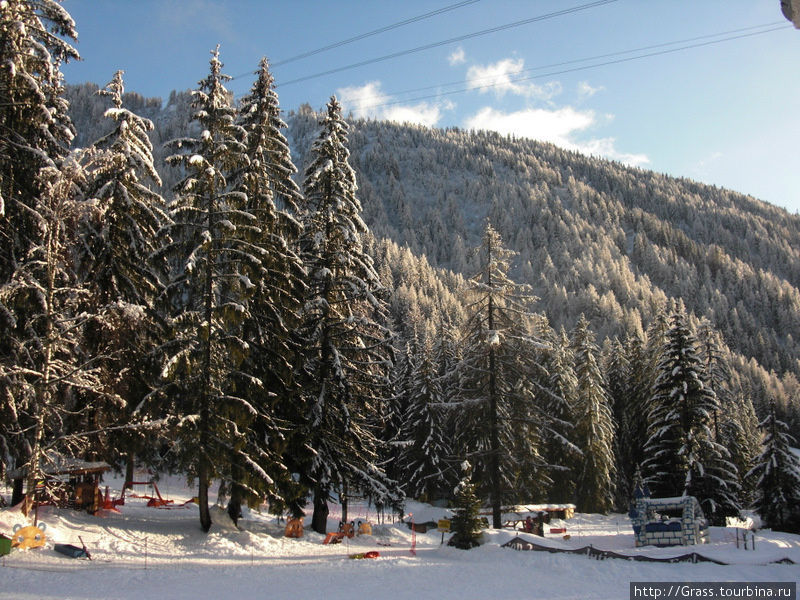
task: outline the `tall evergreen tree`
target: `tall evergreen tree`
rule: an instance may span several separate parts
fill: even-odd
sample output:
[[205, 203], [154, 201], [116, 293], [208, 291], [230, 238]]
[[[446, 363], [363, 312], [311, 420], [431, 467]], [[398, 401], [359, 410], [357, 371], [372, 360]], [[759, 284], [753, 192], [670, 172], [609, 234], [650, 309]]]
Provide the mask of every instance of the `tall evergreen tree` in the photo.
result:
[[754, 506], [765, 523], [773, 529], [800, 532], [800, 461], [790, 448], [798, 443], [789, 433], [786, 424], [776, 418], [774, 403], [770, 404], [769, 411], [766, 417], [759, 425], [764, 432], [763, 451], [756, 461], [756, 466], [746, 475], [756, 481], [756, 500]]
[[[109, 97], [112, 105], [104, 115], [116, 124], [114, 130], [96, 142], [87, 165], [87, 196], [90, 200], [78, 226], [77, 267], [89, 295], [87, 305], [91, 311], [99, 315], [88, 332], [88, 345], [92, 353], [106, 352], [110, 358], [103, 366], [104, 386], [129, 407], [135, 407], [156, 383], [157, 374], [152, 348], [158, 344], [159, 334], [156, 300], [162, 290], [167, 264], [150, 259], [159, 247], [159, 232], [168, 222], [164, 200], [152, 187], [161, 186], [161, 181], [153, 163], [152, 146], [147, 133], [153, 130], [153, 123], [123, 108], [123, 71], [117, 71], [112, 80], [98, 94]], [[113, 461], [118, 449], [127, 456], [127, 480], [132, 481], [135, 451], [145, 447], [143, 438], [129, 429], [115, 432], [113, 445], [106, 436], [103, 446], [106, 459]], [[97, 410], [93, 413], [93, 426], [99, 429], [109, 425], [126, 425], [130, 412], [115, 406]]]
[[[11, 306], [18, 298], [12, 278], [25, 279], [29, 276], [15, 271], [29, 269], [31, 256], [40, 251], [42, 240], [41, 223], [48, 218], [40, 214], [40, 206], [49, 204], [42, 197], [44, 193], [52, 194], [53, 171], [43, 177], [44, 169], [58, 168], [75, 133], [67, 116], [67, 103], [60, 94], [62, 87], [61, 63], [80, 57], [69, 41], [77, 39], [75, 25], [69, 14], [54, 0], [7, 0], [0, 12], [0, 286], [11, 285], [0, 300], [0, 367], [7, 373], [19, 367], [16, 354], [20, 348], [17, 329], [28, 317], [32, 306]], [[18, 429], [19, 408], [24, 403], [10, 378], [0, 377], [0, 475], [11, 464], [21, 464], [30, 459], [30, 447], [11, 441]]]
[[[513, 253], [504, 247], [500, 235], [487, 222], [478, 251], [480, 268], [470, 280], [471, 300], [466, 328], [464, 356], [458, 370], [460, 378], [459, 400], [462, 404], [460, 434], [465, 437], [469, 456], [475, 465], [475, 474], [480, 492], [487, 495], [492, 508], [494, 528], [501, 528], [501, 507], [504, 495], [508, 497], [513, 491], [518, 464], [516, 459], [524, 449], [515, 444], [515, 427], [535, 417], [533, 387], [529, 380], [534, 341], [526, 329], [526, 319], [531, 315], [529, 307], [533, 299], [528, 286], [517, 284], [509, 277], [510, 263]], [[527, 457], [538, 457], [537, 449], [522, 453]]]
[[407, 497], [429, 501], [446, 497], [452, 487], [453, 479], [452, 468], [450, 464], [451, 452], [444, 428], [442, 408], [444, 401], [433, 361], [431, 344], [426, 340], [412, 374], [408, 408], [404, 416], [402, 429], [399, 438], [405, 442], [399, 458], [400, 469], [403, 474], [403, 488]]
[[605, 348], [604, 369], [606, 375], [607, 389], [616, 427], [614, 447], [617, 474], [615, 490], [614, 504], [617, 511], [625, 511], [633, 495], [633, 477], [638, 467], [632, 458], [631, 445], [631, 434], [636, 430], [635, 415], [632, 409], [630, 384], [632, 377], [628, 354], [618, 338], [614, 338]]
[[[647, 331], [646, 340], [634, 334], [626, 338], [626, 356], [629, 367], [628, 394], [625, 411], [627, 415], [625, 438], [625, 443], [622, 448], [627, 466], [626, 477], [632, 482], [632, 478], [637, 471], [643, 471], [642, 466], [646, 458], [645, 448], [649, 438], [648, 433], [649, 413], [658, 364], [664, 346], [666, 319], [659, 315]], [[631, 488], [625, 500], [625, 506], [630, 501], [635, 488], [631, 482]]]
[[78, 39], [74, 21], [57, 0], [6, 0], [0, 12], [0, 133], [0, 282], [7, 282], [30, 246], [37, 243], [37, 218], [29, 212], [35, 205], [43, 186], [40, 170], [46, 167], [56, 167], [65, 156], [74, 131], [67, 115], [67, 103], [61, 95], [63, 86], [60, 64], [80, 57], [69, 41]]
[[549, 377], [548, 393], [542, 393], [540, 403], [545, 405], [541, 410], [550, 422], [545, 435], [545, 457], [550, 469], [549, 490], [545, 498], [553, 502], [569, 503], [574, 502], [576, 475], [581, 459], [581, 449], [575, 445], [574, 414], [578, 396], [578, 382], [574, 368], [574, 357], [566, 331], [562, 328], [561, 332], [557, 335], [553, 332], [554, 339], [551, 343], [548, 365]]
[[232, 188], [233, 172], [247, 163], [244, 129], [235, 123], [235, 112], [224, 84], [230, 78], [223, 74], [218, 49], [212, 52], [209, 74], [193, 93], [194, 120], [200, 128], [200, 137], [176, 139], [170, 144], [179, 152], [168, 159], [169, 163], [183, 168], [186, 176], [176, 188], [177, 194], [171, 206], [170, 244], [165, 248], [174, 266], [174, 275], [168, 287], [174, 310], [171, 339], [163, 349], [167, 357], [163, 370], [165, 384], [153, 398], [169, 401], [166, 410], [156, 405], [154, 409], [169, 415], [182, 460], [188, 473], [197, 480], [201, 527], [207, 532], [211, 525], [208, 501], [208, 488], [213, 477], [230, 481], [232, 463], [240, 465], [250, 474], [270, 483], [269, 475], [261, 464], [264, 458], [261, 448], [247, 446], [244, 432], [260, 413], [249, 401], [252, 386], [268, 396], [261, 380], [247, 371], [245, 361], [249, 348], [242, 336], [242, 322], [251, 317], [245, 301], [256, 287], [243, 272], [244, 266], [253, 271], [260, 271], [262, 257], [247, 237], [256, 218], [246, 210], [247, 195]]
[[722, 421], [720, 433], [720, 443], [728, 449], [739, 476], [739, 499], [742, 507], [751, 507], [755, 499], [755, 479], [746, 475], [755, 467], [761, 449], [761, 434], [759, 428], [759, 421], [757, 417], [749, 394], [741, 390], [733, 400], [728, 413]]
[[414, 378], [417, 373], [419, 357], [415, 351], [416, 344], [407, 341], [405, 351], [395, 353], [396, 358], [391, 376], [391, 392], [385, 400], [378, 418], [380, 429], [379, 436], [382, 450], [381, 461], [388, 476], [398, 481], [403, 471], [399, 458], [404, 452], [403, 447], [407, 440], [404, 434], [404, 425], [411, 402], [414, 384]]
[[240, 274], [250, 289], [247, 295], [248, 316], [244, 319], [242, 336], [249, 348], [242, 368], [261, 382], [261, 386], [248, 386], [241, 392], [258, 413], [245, 433], [248, 445], [259, 450], [262, 455], [260, 463], [269, 476], [250, 475], [234, 456], [231, 464], [229, 512], [234, 520], [240, 512], [242, 502], [257, 503], [268, 497], [276, 511], [286, 507], [298, 517], [301, 511], [299, 497], [301, 491], [291, 476], [291, 470], [299, 471], [299, 463], [308, 459], [310, 452], [296, 433], [300, 430], [302, 415], [298, 386], [294, 379], [294, 368], [299, 358], [299, 347], [294, 333], [299, 325], [299, 315], [305, 286], [303, 282], [304, 270], [296, 248], [302, 228], [297, 216], [302, 195], [291, 176], [297, 171], [292, 162], [288, 143], [282, 131], [287, 125], [282, 121], [273, 79], [266, 59], [261, 59], [250, 93], [240, 100], [238, 122], [246, 135], [246, 160], [236, 174], [236, 188], [247, 196], [245, 210], [254, 220], [240, 228], [256, 261], [242, 263]]
[[321, 130], [311, 149], [313, 158], [306, 171], [303, 189], [307, 204], [304, 213], [304, 233], [301, 242], [309, 289], [306, 300], [302, 330], [305, 342], [304, 393], [307, 404], [308, 443], [314, 451], [313, 461], [305, 476], [313, 487], [314, 497], [313, 529], [319, 532], [326, 530], [327, 502], [332, 491], [355, 487], [381, 505], [397, 504], [401, 497], [396, 483], [388, 478], [378, 465], [378, 441], [370, 423], [373, 414], [385, 401], [391, 362], [390, 331], [381, 324], [387, 311], [381, 285], [371, 259], [363, 250], [363, 237], [368, 230], [360, 215], [361, 209], [354, 172], [348, 163], [347, 126], [342, 118], [340, 103], [332, 96], [321, 124]]
[[575, 370], [577, 382], [577, 400], [575, 408], [576, 424], [576, 441], [582, 452], [582, 458], [576, 484], [576, 502], [578, 509], [587, 512], [607, 513], [612, 507], [616, 471], [614, 456], [614, 445], [615, 427], [603, 376], [599, 364], [599, 349], [594, 342], [594, 335], [589, 329], [588, 321], [582, 316], [571, 336], [571, 347], [575, 357]]
[[70, 424], [93, 407], [90, 402], [77, 402], [79, 396], [96, 397], [102, 392], [98, 363], [104, 356], [87, 356], [82, 350], [86, 325], [94, 318], [80, 308], [87, 294], [78, 281], [74, 268], [72, 249], [84, 182], [83, 170], [77, 161], [67, 161], [61, 169], [49, 168], [43, 171], [43, 191], [36, 205], [30, 209], [39, 237], [20, 261], [10, 281], [0, 287], [0, 304], [10, 308], [2, 333], [9, 360], [0, 364], [0, 375], [11, 401], [3, 407], [9, 420], [5, 422], [4, 443], [15, 449], [17, 464], [27, 466], [27, 492], [31, 498], [51, 449], [74, 457], [86, 449], [87, 431], [73, 431]]
[[707, 385], [702, 363], [697, 352], [697, 342], [683, 313], [676, 312], [672, 317], [659, 365], [648, 421], [649, 439], [646, 446], [645, 474], [647, 483], [655, 496], [671, 496], [692, 495], [698, 497], [707, 516], [716, 520], [737, 507], [735, 466], [730, 462], [727, 450], [713, 439], [713, 414], [718, 408], [716, 397]]
[[729, 367], [722, 352], [722, 342], [720, 334], [713, 329], [708, 321], [704, 321], [698, 331], [698, 351], [703, 364], [708, 386], [714, 393], [717, 398], [718, 409], [712, 415], [713, 432], [715, 441], [720, 441], [721, 422], [730, 411], [732, 399], [732, 395], [728, 383], [732, 379]]

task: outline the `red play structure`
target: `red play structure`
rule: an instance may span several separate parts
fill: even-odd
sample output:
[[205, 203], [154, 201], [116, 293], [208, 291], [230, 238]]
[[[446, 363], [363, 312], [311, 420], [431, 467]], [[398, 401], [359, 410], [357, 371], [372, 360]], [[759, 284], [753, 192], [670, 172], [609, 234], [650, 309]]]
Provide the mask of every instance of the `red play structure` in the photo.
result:
[[[116, 499], [111, 499], [109, 493], [109, 488], [106, 486], [102, 509], [118, 511], [117, 507], [125, 504], [126, 493], [129, 498], [147, 499], [147, 507], [166, 508], [181, 508], [190, 503], [196, 502], [195, 497], [180, 504], [175, 504], [174, 500], [163, 498], [154, 479], [153, 480], [140, 482], [132, 481], [127, 482], [123, 487], [120, 498]], [[151, 486], [154, 495], [141, 494], [137, 494], [132, 491], [133, 486]]]

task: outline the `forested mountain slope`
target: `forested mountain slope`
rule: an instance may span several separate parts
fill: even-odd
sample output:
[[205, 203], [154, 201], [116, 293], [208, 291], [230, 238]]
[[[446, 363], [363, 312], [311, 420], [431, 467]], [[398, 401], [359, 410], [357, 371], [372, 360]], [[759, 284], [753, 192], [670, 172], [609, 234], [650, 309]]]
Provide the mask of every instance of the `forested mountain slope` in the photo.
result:
[[[586, 156], [530, 140], [504, 137], [494, 133], [435, 129], [377, 121], [354, 120], [350, 132], [351, 163], [356, 170], [365, 220], [378, 241], [385, 238], [425, 259], [422, 264], [468, 274], [475, 266], [468, 250], [475, 247], [487, 217], [511, 249], [519, 253], [512, 273], [517, 280], [530, 283], [540, 299], [538, 306], [554, 327], [572, 328], [583, 313], [600, 339], [643, 331], [668, 298], [682, 299], [689, 312], [708, 319], [736, 355], [736, 370], [761, 388], [761, 395], [777, 396], [779, 403], [797, 404], [800, 393], [800, 217], [755, 199], [726, 190]], [[163, 154], [161, 143], [184, 132], [189, 113], [187, 93], [173, 94], [162, 110], [156, 101], [133, 96], [142, 108], [132, 107], [155, 121], [156, 163]], [[88, 84], [67, 90], [81, 145], [99, 137], [96, 114], [102, 104]], [[306, 154], [317, 129], [317, 116], [307, 105], [288, 115], [289, 132], [294, 160], [302, 173]], [[405, 311], [414, 311], [410, 279], [406, 276]], [[404, 254], [395, 247], [389, 254], [400, 260]], [[165, 194], [169, 194], [170, 174], [165, 174]], [[445, 312], [458, 313], [452, 305]]]
[[[800, 217], [742, 194], [578, 154], [526, 139], [511, 139], [489, 132], [433, 129], [375, 121], [355, 121], [351, 138], [352, 161], [360, 176], [362, 202], [372, 231], [429, 258], [432, 263], [459, 272], [471, 271], [467, 249], [476, 246], [483, 221], [488, 217], [511, 247], [519, 253], [515, 276], [533, 285], [552, 324], [572, 326], [582, 312], [587, 315], [601, 338], [643, 327], [668, 297], [682, 298], [689, 310], [710, 320], [732, 348], [772, 370], [800, 373], [798, 337], [800, 326]], [[289, 121], [298, 164], [316, 117], [302, 110]]]

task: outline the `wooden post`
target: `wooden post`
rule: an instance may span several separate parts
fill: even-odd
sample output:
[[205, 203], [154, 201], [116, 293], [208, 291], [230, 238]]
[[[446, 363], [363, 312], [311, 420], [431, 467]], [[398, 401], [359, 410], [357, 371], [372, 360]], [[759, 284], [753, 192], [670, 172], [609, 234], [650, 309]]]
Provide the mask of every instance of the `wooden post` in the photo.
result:
[[412, 515], [412, 522], [411, 526], [412, 536], [412, 543], [410, 551], [411, 555], [416, 556], [416, 534], [415, 523], [413, 517], [413, 513]]

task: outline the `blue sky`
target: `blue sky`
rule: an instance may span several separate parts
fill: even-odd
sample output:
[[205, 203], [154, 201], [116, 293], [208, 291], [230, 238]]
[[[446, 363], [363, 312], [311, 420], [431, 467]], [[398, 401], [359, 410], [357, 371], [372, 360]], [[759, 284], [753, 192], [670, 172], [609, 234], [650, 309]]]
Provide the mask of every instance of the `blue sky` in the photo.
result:
[[[271, 60], [282, 108], [291, 110], [306, 102], [319, 109], [334, 92], [354, 115], [417, 122], [433, 126], [489, 129], [550, 141], [571, 149], [744, 192], [797, 213], [800, 209], [800, 34], [781, 14], [779, 0], [614, 0], [604, 4], [590, 0], [405, 0], [339, 1], [294, 0], [64, 0], [63, 5], [76, 20], [82, 61], [62, 67], [68, 83], [107, 83], [117, 69], [124, 69], [127, 90], [166, 99], [172, 89], [193, 89], [208, 71], [209, 51], [218, 43], [227, 74], [236, 77], [228, 86], [239, 97], [249, 89], [260, 57]], [[459, 4], [450, 11], [300, 59], [282, 61], [404, 20]], [[574, 8], [574, 11], [353, 68], [343, 67]], [[658, 55], [627, 61], [650, 52]]]

